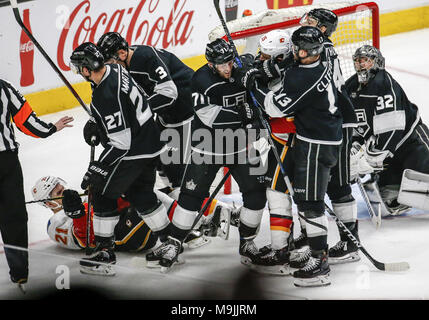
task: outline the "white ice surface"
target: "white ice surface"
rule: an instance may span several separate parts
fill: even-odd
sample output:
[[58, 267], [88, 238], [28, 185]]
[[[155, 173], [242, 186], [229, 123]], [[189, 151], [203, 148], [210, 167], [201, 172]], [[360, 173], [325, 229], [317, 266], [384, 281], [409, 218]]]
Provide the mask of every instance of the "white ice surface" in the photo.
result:
[[[407, 272], [391, 273], [379, 271], [361, 254], [362, 260], [356, 263], [331, 266], [331, 285], [323, 288], [304, 289], [294, 287], [292, 277], [275, 277], [244, 273], [248, 270], [239, 262], [238, 247], [238, 230], [232, 227], [230, 239], [226, 241], [214, 237], [209, 245], [198, 249], [186, 250], [183, 254], [186, 263], [177, 267], [166, 275], [149, 269], [132, 267], [133, 257], [143, 257], [143, 253], [117, 253], [117, 276], [110, 278], [83, 275], [79, 273], [78, 260], [84, 253], [61, 249], [48, 239], [46, 227], [51, 212], [35, 203], [27, 206], [29, 216], [30, 270], [27, 299], [38, 295], [42, 289], [55, 289], [57, 279], [62, 273], [57, 266], [66, 265], [70, 271], [70, 288], [85, 284], [100, 289], [116, 298], [133, 299], [205, 299], [218, 298], [222, 299], [245, 298], [258, 296], [267, 299], [429, 299], [429, 278], [427, 264], [429, 257], [429, 213], [414, 209], [411, 215], [383, 219], [381, 227], [377, 232], [370, 221], [364, 204], [358, 190], [354, 186], [353, 193], [358, 202], [358, 215], [360, 222], [360, 240], [373, 257], [382, 262], [407, 261], [412, 268]], [[26, 136], [17, 130], [17, 138], [21, 145], [19, 155], [23, 169], [26, 200], [32, 200], [30, 190], [36, 180], [43, 175], [57, 175], [68, 181], [70, 187], [78, 189], [90, 157], [90, 149], [82, 139], [82, 128], [88, 117], [81, 107], [41, 117], [46, 121], [54, 122], [65, 114], [75, 117], [74, 126], [46, 139], [36, 139]], [[426, 56], [429, 49], [429, 28], [387, 37], [381, 39], [381, 50], [386, 59], [387, 69], [403, 87], [410, 100], [418, 105], [424, 122], [429, 123], [429, 103], [427, 97], [429, 86], [429, 61]], [[0, 299], [21, 298], [19, 291], [9, 282], [8, 269], [4, 254], [0, 252]], [[269, 232], [268, 213], [266, 210], [256, 243], [260, 246], [267, 244], [270, 238]], [[333, 246], [339, 238], [335, 223], [329, 218], [329, 244]], [[228, 196], [222, 196], [222, 200], [241, 202], [239, 193]], [[241, 277], [246, 277], [244, 281], [239, 281]], [[243, 295], [243, 290], [247, 290], [247, 295]]]

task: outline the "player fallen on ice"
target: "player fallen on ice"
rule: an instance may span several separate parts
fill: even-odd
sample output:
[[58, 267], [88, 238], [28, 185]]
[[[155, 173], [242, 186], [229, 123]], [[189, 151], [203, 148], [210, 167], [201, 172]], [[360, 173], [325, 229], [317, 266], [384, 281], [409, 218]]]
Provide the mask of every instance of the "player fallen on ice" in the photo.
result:
[[[67, 183], [61, 178], [54, 176], [45, 176], [38, 179], [31, 190], [34, 200], [43, 206], [50, 209], [53, 213], [48, 222], [47, 231], [50, 238], [58, 245], [64, 248], [75, 250], [80, 250], [86, 248], [86, 230], [88, 206], [86, 195], [80, 195], [74, 190], [67, 188]], [[114, 251], [125, 251], [138, 252], [153, 249], [157, 243], [158, 237], [149, 228], [135, 209], [121, 196], [117, 201], [120, 218], [114, 229]], [[209, 229], [215, 236], [221, 227], [220, 211], [226, 211], [225, 214], [230, 213], [231, 207], [219, 201], [215, 201], [213, 205], [208, 208], [201, 229]], [[167, 209], [167, 212], [173, 214], [174, 208], [178, 203], [163, 192], [155, 191], [157, 196]], [[190, 248], [196, 248], [209, 242], [202, 234], [200, 237], [192, 238], [184, 243]], [[95, 243], [93, 229], [92, 210], [90, 232], [90, 246], [94, 249]], [[160, 264], [151, 264], [150, 267], [156, 267]], [[217, 220], [216, 224], [213, 220]]]

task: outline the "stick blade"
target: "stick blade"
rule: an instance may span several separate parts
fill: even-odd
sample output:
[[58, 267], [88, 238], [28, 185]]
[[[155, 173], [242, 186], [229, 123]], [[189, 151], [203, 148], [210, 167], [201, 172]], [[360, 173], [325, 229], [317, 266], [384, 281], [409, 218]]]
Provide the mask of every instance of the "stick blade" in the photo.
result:
[[405, 262], [399, 262], [395, 263], [386, 263], [385, 266], [385, 271], [396, 272], [406, 271], [410, 269], [410, 267], [409, 263]]

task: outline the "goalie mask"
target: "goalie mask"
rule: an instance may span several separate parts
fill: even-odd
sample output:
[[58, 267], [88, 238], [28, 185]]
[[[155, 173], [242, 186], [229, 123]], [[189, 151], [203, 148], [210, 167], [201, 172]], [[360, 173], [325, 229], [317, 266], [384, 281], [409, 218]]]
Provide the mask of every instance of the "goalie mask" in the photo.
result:
[[128, 52], [129, 46], [126, 40], [117, 32], [108, 32], [102, 35], [97, 43], [97, 45], [104, 57], [105, 62], [111, 59], [119, 60], [117, 53], [121, 49]]
[[[65, 187], [66, 187], [66, 182], [62, 179], [58, 177], [52, 176], [46, 176], [37, 180], [31, 191], [33, 198], [37, 201], [45, 199], [49, 199], [52, 191], [59, 183]], [[46, 202], [40, 201], [42, 202], [37, 202], [41, 205], [47, 208], [51, 208], [46, 205], [47, 200]]]
[[299, 23], [304, 26], [314, 25], [321, 29], [323, 25], [326, 29], [324, 33], [326, 37], [330, 37], [337, 27], [338, 23], [338, 18], [336, 14], [332, 11], [327, 9], [321, 8], [316, 8], [303, 15]]
[[385, 69], [385, 60], [380, 51], [376, 48], [372, 46], [368, 45], [364, 45], [356, 50], [353, 56], [354, 66], [355, 70], [357, 74], [359, 83], [368, 83], [370, 79], [372, 79], [380, 69]]
[[274, 30], [267, 33], [261, 37], [259, 41], [260, 53], [265, 55], [269, 55], [273, 60], [280, 58], [284, 59], [291, 51], [290, 32], [283, 30]]

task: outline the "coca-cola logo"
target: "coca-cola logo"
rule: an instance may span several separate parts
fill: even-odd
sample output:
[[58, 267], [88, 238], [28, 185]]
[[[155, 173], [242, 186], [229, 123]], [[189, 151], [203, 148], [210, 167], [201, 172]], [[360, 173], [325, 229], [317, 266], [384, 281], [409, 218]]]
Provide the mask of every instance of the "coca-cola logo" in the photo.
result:
[[26, 52], [33, 51], [34, 49], [34, 44], [30, 39], [28, 42], [20, 44], [20, 52]]
[[[164, 14], [166, 9], [160, 6], [160, 0], [140, 0], [136, 6], [117, 10], [110, 14], [103, 12], [97, 15], [91, 12], [91, 2], [88, 0], [84, 0], [73, 9], [62, 29], [59, 40], [57, 50], [57, 61], [60, 68], [65, 71], [71, 70], [66, 63], [69, 57], [65, 57], [65, 51], [69, 53], [82, 43], [89, 41], [95, 43], [102, 34], [111, 31], [119, 32], [124, 36], [129, 44], [145, 44], [166, 49], [173, 45], [182, 45], [186, 43], [193, 30], [192, 21], [194, 10], [184, 10], [187, 0], [175, 0], [174, 7], [172, 6], [167, 18]], [[66, 50], [66, 46], [71, 46], [71, 50]]]

